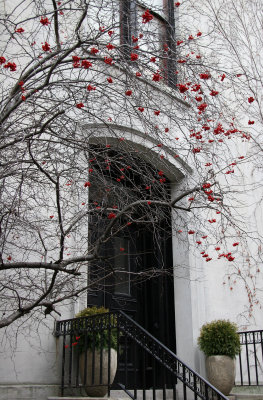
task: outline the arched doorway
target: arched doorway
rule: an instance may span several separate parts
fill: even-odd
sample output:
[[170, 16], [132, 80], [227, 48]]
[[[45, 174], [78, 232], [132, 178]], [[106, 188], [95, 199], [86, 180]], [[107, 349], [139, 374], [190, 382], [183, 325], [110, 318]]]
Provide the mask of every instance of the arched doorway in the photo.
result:
[[[126, 205], [140, 200], [144, 201], [143, 205], [136, 206], [123, 215], [116, 225], [111, 235], [104, 240], [100, 246], [100, 260], [89, 264], [89, 281], [91, 285], [88, 294], [88, 305], [94, 305], [103, 306], [112, 310], [122, 310], [128, 314], [149, 332], [173, 351], [176, 352], [175, 333], [173, 265], [172, 254], [172, 233], [170, 209], [152, 203], [156, 200], [168, 201], [170, 197], [170, 183], [163, 172], [154, 167], [134, 153], [105, 148], [99, 145], [92, 145], [90, 152], [92, 163], [91, 184], [89, 193], [91, 206], [95, 206], [94, 213], [90, 216], [89, 227], [89, 238], [91, 247], [97, 243], [109, 221], [108, 217], [109, 211], [120, 210]], [[146, 385], [151, 386], [151, 380], [146, 378]], [[151, 377], [151, 365], [146, 369]], [[132, 363], [132, 353], [129, 361]], [[96, 214], [98, 207], [100, 212]]]

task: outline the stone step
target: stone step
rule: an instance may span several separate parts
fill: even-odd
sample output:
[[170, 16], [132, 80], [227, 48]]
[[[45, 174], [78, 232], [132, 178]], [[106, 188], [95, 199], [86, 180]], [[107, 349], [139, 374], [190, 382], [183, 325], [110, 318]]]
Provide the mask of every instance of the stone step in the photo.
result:
[[241, 393], [235, 393], [235, 395], [234, 395], [236, 400], [263, 400], [263, 394], [245, 393], [247, 394]]
[[237, 386], [233, 388], [231, 394], [232, 394], [236, 396], [236, 400], [263, 400], [263, 386]]
[[[109, 398], [105, 397], [101, 398], [87, 397], [74, 397], [70, 396], [72, 397], [48, 397], [48, 400], [127, 400], [127, 398]], [[237, 400], [239, 399], [235, 396], [237, 395], [229, 396], [228, 395], [228, 399], [231, 400]], [[243, 396], [242, 399], [244, 399], [249, 400], [250, 398], [248, 397], [244, 398]], [[258, 400], [257, 396], [256, 398], [252, 397], [251, 399], [253, 399]], [[261, 399], [263, 400], [263, 397], [258, 399], [261, 400]]]
[[[109, 398], [103, 397], [105, 398], [83, 397], [74, 397], [70, 396], [72, 397], [48, 397], [48, 400], [127, 400], [127, 397], [119, 398]], [[228, 399], [231, 400], [263, 400], [263, 395], [253, 394], [234, 394], [236, 395], [232, 395], [228, 396]], [[178, 400], [181, 398], [182, 398], [181, 396]]]
[[[82, 399], [87, 400], [131, 400], [131, 397], [127, 395], [124, 391], [120, 390], [111, 390], [111, 395], [109, 398], [105, 396], [106, 397], [101, 398], [95, 397], [80, 397], [80, 393], [74, 395], [72, 394], [65, 394], [65, 397], [58, 397], [52, 396], [47, 398], [47, 400], [78, 400]], [[163, 391], [159, 389], [156, 389], [155, 394], [155, 399], [158, 400], [163, 400]], [[166, 400], [173, 400], [173, 390], [171, 389], [166, 389]], [[152, 390], [146, 390], [146, 399], [149, 400], [153, 400], [153, 394]], [[137, 400], [143, 400], [143, 391], [141, 390], [137, 390]], [[179, 400], [181, 396], [178, 396], [178, 391], [177, 393], [177, 400]], [[133, 389], [131, 392], [132, 396], [133, 394]], [[190, 397], [189, 400], [191, 400]]]
[[[101, 398], [89, 397], [81, 397], [69, 396], [67, 397], [48, 397], [48, 400], [127, 400], [127, 398], [131, 399], [129, 398], [131, 397], [123, 397], [125, 396], [119, 397], [111, 397], [109, 398], [105, 397]], [[231, 400], [238, 400], [236, 396], [237, 395], [229, 396], [228, 395], [228, 399]], [[178, 400], [182, 399], [181, 395], [179, 398], [177, 397]], [[188, 396], [187, 398], [190, 400]], [[137, 397], [140, 398], [140, 396]], [[248, 398], [247, 398], [248, 400], [250, 399]], [[257, 400], [256, 397], [255, 400]], [[157, 398], [158, 400], [158, 397]], [[254, 400], [254, 397], [253, 398]]]
[[[126, 394], [122, 391], [118, 390], [112, 390], [111, 393], [111, 397], [105, 397], [101, 398], [97, 397], [80, 397], [76, 396], [56, 397], [48, 397], [47, 400], [130, 400], [131, 398]], [[245, 393], [234, 393], [228, 396], [228, 400], [263, 400], [263, 393], [250, 393], [248, 389]], [[146, 400], [152, 400], [152, 390], [146, 390]], [[162, 390], [156, 390], [156, 400], [162, 400]], [[167, 390], [167, 397], [166, 395], [167, 400], [172, 400], [173, 398], [172, 390]], [[181, 390], [177, 390], [177, 400], [183, 400], [183, 395]], [[187, 400], [191, 400], [195, 398], [192, 392], [187, 392]], [[137, 393], [137, 399], [142, 400], [142, 391], [138, 390]]]

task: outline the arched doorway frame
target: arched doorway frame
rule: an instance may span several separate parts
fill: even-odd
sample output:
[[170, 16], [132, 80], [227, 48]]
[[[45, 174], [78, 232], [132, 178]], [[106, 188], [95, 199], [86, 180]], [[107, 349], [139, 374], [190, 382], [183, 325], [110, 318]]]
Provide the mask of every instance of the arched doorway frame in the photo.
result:
[[[80, 128], [87, 132], [87, 141], [91, 144], [103, 144], [112, 146], [117, 145], [122, 139], [122, 146], [132, 149], [137, 152], [138, 156], [144, 157], [147, 162], [153, 163], [159, 169], [163, 170], [165, 175], [169, 178], [171, 185], [171, 195], [172, 199], [176, 197], [187, 183], [188, 177], [193, 175], [193, 171], [189, 165], [179, 156], [175, 157], [174, 152], [167, 146], [163, 144], [160, 148], [158, 141], [154, 138], [137, 129], [114, 124], [107, 126], [104, 124], [85, 124]], [[191, 274], [187, 238], [185, 238], [185, 245], [182, 245], [182, 241], [178, 239], [177, 232], [173, 232], [172, 239], [174, 274], [174, 296], [175, 304], [176, 330], [177, 354], [190, 365], [194, 365], [194, 346], [193, 341], [194, 331], [193, 300], [193, 288], [191, 282]], [[159, 156], [164, 155], [163, 160]], [[171, 218], [175, 218], [172, 212]], [[179, 279], [175, 278], [179, 275]]]

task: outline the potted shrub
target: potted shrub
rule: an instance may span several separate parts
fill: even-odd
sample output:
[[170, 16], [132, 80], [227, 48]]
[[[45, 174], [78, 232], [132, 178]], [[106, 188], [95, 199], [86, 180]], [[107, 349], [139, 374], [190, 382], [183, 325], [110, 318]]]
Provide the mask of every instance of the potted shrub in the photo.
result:
[[208, 381], [225, 395], [228, 395], [234, 385], [235, 375], [235, 356], [240, 353], [240, 342], [236, 324], [233, 323], [227, 320], [216, 320], [202, 326], [198, 340], [199, 347], [206, 354], [206, 369]]
[[[79, 364], [80, 376], [83, 383], [85, 382], [85, 389], [88, 396], [97, 397], [101, 397], [105, 396], [108, 390], [108, 384], [112, 384], [117, 370], [117, 329], [115, 328], [111, 329], [110, 336], [108, 330], [102, 328], [101, 319], [93, 321], [93, 331], [88, 330], [83, 333], [84, 319], [80, 320], [75, 322], [76, 326], [76, 334], [75, 340], [78, 345], [79, 359]], [[78, 318], [108, 313], [110, 311], [103, 307], [87, 307], [74, 316]], [[110, 359], [110, 380], [108, 383], [108, 369], [109, 357]], [[114, 325], [114, 316], [111, 316], [111, 324]], [[86, 381], [85, 378], [85, 360], [86, 362]], [[85, 350], [86, 348], [87, 355], [85, 355]]]

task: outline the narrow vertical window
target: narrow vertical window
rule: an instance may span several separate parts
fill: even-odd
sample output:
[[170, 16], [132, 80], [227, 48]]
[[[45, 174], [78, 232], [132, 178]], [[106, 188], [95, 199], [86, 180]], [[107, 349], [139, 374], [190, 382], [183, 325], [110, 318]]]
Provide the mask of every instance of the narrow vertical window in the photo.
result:
[[167, 65], [165, 69], [167, 75], [166, 77], [168, 85], [172, 87], [176, 87], [176, 76], [175, 72], [176, 68], [176, 58], [175, 35], [175, 25], [174, 6], [174, 2], [171, 0], [164, 0], [164, 5], [166, 16], [166, 42], [167, 48], [163, 49], [167, 51]]
[[137, 26], [137, 22], [136, 1], [134, 0], [120, 0], [120, 18], [121, 40], [121, 44], [123, 47], [123, 51], [126, 56], [128, 56], [130, 52], [130, 48], [132, 44], [132, 35], [136, 36]]
[[159, 58], [159, 68], [163, 73], [163, 77], [166, 83], [171, 87], [176, 87], [176, 58], [175, 35], [175, 28], [174, 5], [173, 0], [147, 0], [142, 3], [138, 0], [121, 0], [120, 5], [121, 39], [121, 44], [123, 47], [123, 51], [128, 60], [133, 45], [132, 38], [137, 36], [138, 31], [139, 19], [144, 12], [149, 9], [154, 18], [152, 25], [154, 25], [147, 33], [147, 38], [145, 37], [148, 46], [141, 46], [141, 49], [147, 53]]

